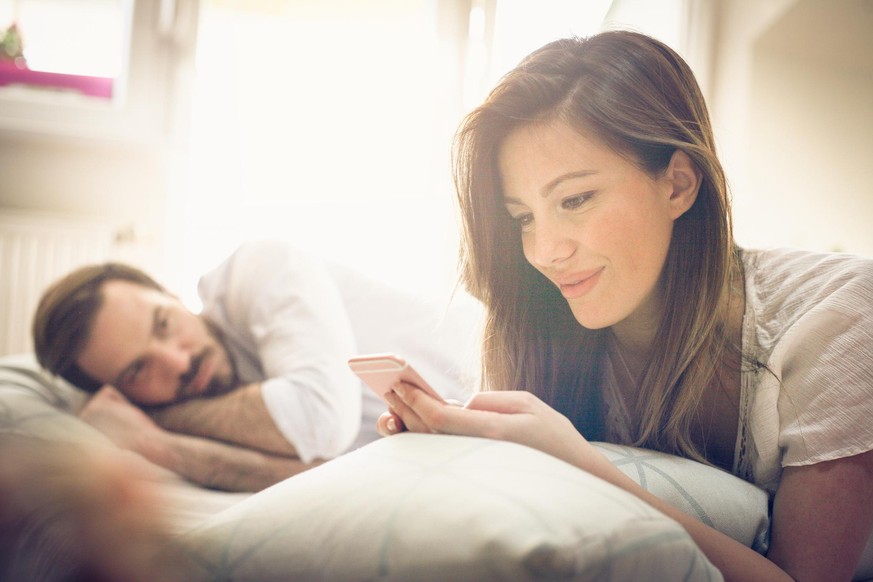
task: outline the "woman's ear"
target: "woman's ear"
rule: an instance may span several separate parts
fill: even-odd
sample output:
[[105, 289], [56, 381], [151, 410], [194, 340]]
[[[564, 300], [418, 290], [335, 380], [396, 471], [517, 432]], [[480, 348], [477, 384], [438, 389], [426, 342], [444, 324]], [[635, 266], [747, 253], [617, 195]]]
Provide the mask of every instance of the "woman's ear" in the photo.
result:
[[674, 220], [681, 216], [694, 204], [702, 181], [702, 172], [688, 154], [681, 149], [677, 149], [673, 154], [663, 177], [669, 190], [669, 202], [671, 209], [671, 215]]

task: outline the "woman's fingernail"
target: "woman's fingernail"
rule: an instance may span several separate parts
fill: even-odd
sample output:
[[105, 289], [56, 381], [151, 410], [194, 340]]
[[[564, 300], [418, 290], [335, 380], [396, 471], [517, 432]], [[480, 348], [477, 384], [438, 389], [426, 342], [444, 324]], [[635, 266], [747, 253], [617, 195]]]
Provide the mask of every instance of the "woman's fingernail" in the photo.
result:
[[397, 432], [397, 427], [395, 419], [393, 417], [389, 417], [386, 423], [386, 426], [389, 432], [393, 433]]
[[392, 390], [401, 398], [405, 397], [406, 391], [406, 387], [402, 384], [398, 383], [392, 387]]

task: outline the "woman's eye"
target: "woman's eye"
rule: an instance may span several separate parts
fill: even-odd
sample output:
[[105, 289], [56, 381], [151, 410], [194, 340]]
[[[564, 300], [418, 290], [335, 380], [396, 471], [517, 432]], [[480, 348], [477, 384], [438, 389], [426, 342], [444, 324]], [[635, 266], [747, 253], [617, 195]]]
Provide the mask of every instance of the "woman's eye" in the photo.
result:
[[524, 213], [526, 214], [521, 214], [513, 217], [513, 219], [520, 227], [524, 228], [530, 226], [533, 222], [533, 216], [529, 213]]
[[587, 193], [570, 196], [562, 200], [561, 204], [563, 209], [570, 210], [574, 210], [579, 208], [587, 202], [593, 195], [593, 193]]

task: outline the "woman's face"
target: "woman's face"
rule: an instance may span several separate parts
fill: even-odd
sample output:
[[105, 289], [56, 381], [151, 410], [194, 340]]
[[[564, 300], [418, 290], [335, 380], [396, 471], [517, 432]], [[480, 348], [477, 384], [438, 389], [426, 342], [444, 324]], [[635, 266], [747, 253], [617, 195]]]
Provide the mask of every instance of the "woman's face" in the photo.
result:
[[600, 142], [585, 136], [565, 123], [553, 122], [522, 127], [510, 133], [500, 148], [498, 159], [506, 209], [519, 225], [525, 258], [559, 288], [579, 324], [591, 330], [619, 324], [648, 326], [659, 321], [663, 303], [658, 283], [667, 255], [675, 218], [682, 213], [674, 202], [675, 184], [668, 174], [653, 177]]

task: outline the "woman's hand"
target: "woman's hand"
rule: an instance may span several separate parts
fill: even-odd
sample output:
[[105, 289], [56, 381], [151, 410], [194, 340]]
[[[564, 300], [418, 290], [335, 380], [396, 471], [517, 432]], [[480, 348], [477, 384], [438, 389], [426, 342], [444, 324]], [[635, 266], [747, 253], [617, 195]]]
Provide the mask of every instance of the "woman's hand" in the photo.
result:
[[439, 433], [481, 437], [514, 442], [532, 447], [588, 470], [594, 469], [594, 465], [601, 465], [599, 454], [575, 428], [568, 418], [553, 409], [531, 393], [520, 391], [503, 391], [478, 393], [462, 407], [439, 402], [411, 384], [399, 383], [386, 396], [391, 408], [377, 421], [377, 429], [384, 436], [404, 431]]

